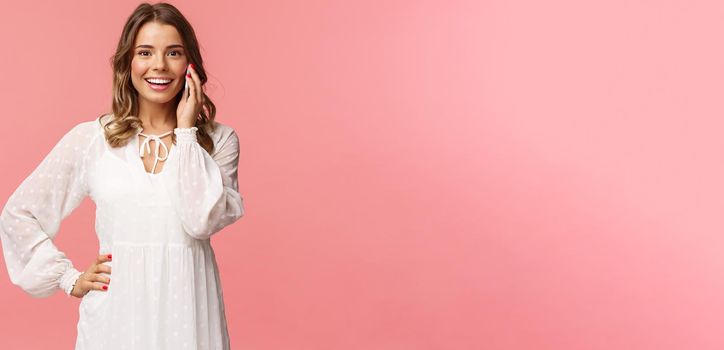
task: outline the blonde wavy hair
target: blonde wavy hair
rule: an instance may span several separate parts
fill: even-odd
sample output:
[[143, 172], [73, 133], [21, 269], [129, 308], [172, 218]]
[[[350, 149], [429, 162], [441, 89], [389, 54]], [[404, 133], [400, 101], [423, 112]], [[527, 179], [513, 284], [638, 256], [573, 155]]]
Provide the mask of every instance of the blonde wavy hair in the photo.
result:
[[[143, 125], [138, 116], [138, 92], [134, 87], [131, 81], [131, 65], [134, 51], [133, 46], [138, 32], [143, 25], [152, 21], [174, 26], [181, 37], [189, 63], [193, 63], [196, 71], [200, 77], [204, 101], [200, 114], [195, 123], [198, 142], [210, 155], [214, 149], [214, 144], [209, 134], [214, 131], [216, 125], [214, 120], [217, 108], [203, 90], [203, 86], [207, 82], [207, 78], [195, 33], [190, 24], [177, 8], [167, 3], [158, 3], [154, 4], [142, 3], [131, 14], [125, 24], [114, 55], [110, 59], [113, 72], [113, 91], [111, 120], [103, 126], [102, 115], [99, 121], [103, 127], [106, 140], [111, 147], [119, 147], [127, 144], [136, 134], [137, 129]], [[183, 95], [183, 88], [174, 98], [176, 107]], [[176, 144], [176, 135], [172, 132], [172, 142]]]

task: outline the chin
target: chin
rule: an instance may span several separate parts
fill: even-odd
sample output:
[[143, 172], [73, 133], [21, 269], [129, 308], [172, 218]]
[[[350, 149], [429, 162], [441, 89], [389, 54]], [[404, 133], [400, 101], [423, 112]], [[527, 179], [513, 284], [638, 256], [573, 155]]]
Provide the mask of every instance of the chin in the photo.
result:
[[149, 96], [145, 94], [139, 94], [139, 99], [143, 100], [147, 102], [158, 104], [165, 104], [172, 101], [173, 100], [173, 96], [164, 97], [160, 96]]
[[179, 92], [168, 91], [161, 94], [156, 92], [151, 91], [146, 93], [141, 94], [142, 98], [150, 102], [156, 103], [163, 104], [174, 101]]

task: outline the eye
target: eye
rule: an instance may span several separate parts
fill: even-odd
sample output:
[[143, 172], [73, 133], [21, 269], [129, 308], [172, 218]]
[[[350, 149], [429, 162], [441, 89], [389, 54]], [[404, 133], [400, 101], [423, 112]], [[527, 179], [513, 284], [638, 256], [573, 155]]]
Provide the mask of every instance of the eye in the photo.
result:
[[139, 51], [138, 54], [142, 56], [146, 56], [142, 54], [146, 53], [150, 53], [149, 51], [145, 50], [141, 51]]
[[182, 55], [181, 51], [175, 50], [170, 51], [173, 53], [178, 53], [174, 56], [180, 56]]

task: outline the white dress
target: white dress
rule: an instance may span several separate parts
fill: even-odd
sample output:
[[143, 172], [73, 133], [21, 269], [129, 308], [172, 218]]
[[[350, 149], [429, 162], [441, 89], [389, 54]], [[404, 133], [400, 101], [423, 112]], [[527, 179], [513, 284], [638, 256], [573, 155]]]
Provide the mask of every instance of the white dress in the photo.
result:
[[125, 147], [113, 148], [105, 141], [102, 125], [110, 119], [109, 115], [77, 124], [67, 132], [40, 164], [9, 198], [0, 215], [0, 236], [4, 256], [11, 281], [33, 297], [47, 297], [62, 289], [68, 296], [80, 272], [53, 242], [61, 223], [88, 195], [96, 204], [95, 230], [99, 243], [99, 254], [112, 254], [112, 262], [103, 263], [111, 267], [109, 291], [92, 290], [81, 299], [75, 349], [119, 350], [124, 349], [230, 349], [221, 284], [210, 237], [244, 215], [243, 200], [237, 188], [237, 169], [239, 157], [239, 139], [231, 127], [218, 123], [215, 130], [209, 133], [216, 147], [211, 155], [197, 142], [197, 128], [175, 128], [176, 144], [165, 154], [158, 142], [150, 157], [168, 157], [160, 172], [153, 174], [147, 172], [139, 155], [140, 149], [138, 133]]

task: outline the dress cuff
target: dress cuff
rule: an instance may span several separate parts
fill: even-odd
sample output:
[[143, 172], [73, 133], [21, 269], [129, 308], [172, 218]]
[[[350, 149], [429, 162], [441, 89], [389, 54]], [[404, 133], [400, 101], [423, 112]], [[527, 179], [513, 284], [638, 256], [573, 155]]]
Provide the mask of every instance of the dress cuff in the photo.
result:
[[176, 139], [177, 143], [190, 142], [197, 142], [197, 132], [198, 128], [194, 126], [190, 128], [174, 128], [174, 134], [176, 135]]
[[78, 270], [71, 266], [63, 275], [60, 279], [59, 283], [59, 287], [64, 291], [66, 295], [70, 296], [75, 283], [82, 272], [78, 271]]

